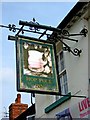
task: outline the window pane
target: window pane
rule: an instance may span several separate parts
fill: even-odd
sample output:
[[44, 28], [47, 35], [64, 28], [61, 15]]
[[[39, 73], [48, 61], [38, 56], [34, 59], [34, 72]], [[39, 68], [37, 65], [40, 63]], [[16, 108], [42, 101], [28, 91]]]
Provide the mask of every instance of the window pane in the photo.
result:
[[63, 52], [61, 52], [60, 55], [60, 60], [61, 72], [64, 68], [64, 61]]
[[67, 82], [64, 86], [65, 94], [69, 93], [68, 92], [68, 86]]
[[64, 73], [60, 76], [60, 80], [61, 92], [63, 94], [67, 94], [68, 92], [68, 85], [67, 81], [68, 83], [67, 78], [66, 72]]
[[65, 89], [63, 85], [62, 88], [62, 94], [65, 94]]
[[64, 83], [67, 83], [67, 76], [65, 72], [63, 75]]
[[60, 60], [64, 59], [63, 58], [63, 52], [60, 52]]
[[60, 62], [61, 66], [61, 72], [64, 68], [64, 62], [63, 58]]
[[58, 72], [60, 72], [60, 63], [59, 56], [57, 56], [58, 68]]

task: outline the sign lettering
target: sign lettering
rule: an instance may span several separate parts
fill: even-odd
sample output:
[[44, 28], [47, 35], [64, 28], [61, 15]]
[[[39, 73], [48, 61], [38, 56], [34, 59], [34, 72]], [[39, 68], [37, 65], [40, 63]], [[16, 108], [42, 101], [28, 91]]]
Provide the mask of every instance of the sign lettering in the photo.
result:
[[82, 118], [90, 114], [90, 110], [89, 109], [90, 105], [90, 101], [89, 98], [87, 98], [82, 101], [78, 103], [78, 105], [80, 113], [80, 118]]

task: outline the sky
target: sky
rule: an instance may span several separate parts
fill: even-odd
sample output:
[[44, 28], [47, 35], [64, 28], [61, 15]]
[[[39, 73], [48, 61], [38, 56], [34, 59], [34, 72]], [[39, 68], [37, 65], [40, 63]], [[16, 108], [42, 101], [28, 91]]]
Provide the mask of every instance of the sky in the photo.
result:
[[[26, 21], [31, 21], [34, 17], [38, 23], [42, 25], [46, 25], [54, 27], [57, 27], [59, 24], [73, 7], [76, 4], [77, 0], [67, 0], [67, 2], [64, 0], [63, 2], [61, 1], [56, 2], [56, 1], [50, 1], [39, 2], [41, 1], [36, 2], [35, 0], [32, 2], [33, 1], [25, 2], [22, 1], [18, 2], [11, 2], [11, 0], [7, 1], [8, 0], [2, 0], [4, 1], [0, 2], [0, 24], [8, 26], [10, 24], [15, 24], [17, 28], [18, 26], [20, 29], [19, 20]], [[0, 96], [1, 94], [0, 103], [0, 119], [4, 116], [3, 112], [4, 112], [7, 110], [8, 113], [8, 108], [11, 103], [14, 103], [17, 95], [17, 93], [20, 93], [22, 100], [21, 98], [22, 103], [27, 103], [29, 107], [31, 104], [30, 97], [30, 93], [27, 93], [23, 92], [23, 93], [17, 92], [16, 81], [16, 56], [15, 41], [9, 41], [8, 39], [8, 35], [14, 35], [17, 33], [14, 33], [5, 28], [0, 28], [0, 57], [1, 55], [0, 64]], [[31, 36], [31, 33], [29, 33], [28, 36]], [[33, 102], [35, 102], [34, 100], [33, 98]]]

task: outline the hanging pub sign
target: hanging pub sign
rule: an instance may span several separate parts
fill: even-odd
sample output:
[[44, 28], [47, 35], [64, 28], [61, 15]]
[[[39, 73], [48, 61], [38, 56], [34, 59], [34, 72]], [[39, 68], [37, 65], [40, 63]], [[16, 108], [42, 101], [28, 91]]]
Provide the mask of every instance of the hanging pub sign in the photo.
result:
[[27, 92], [40, 93], [55, 94], [59, 93], [58, 79], [57, 76], [56, 62], [55, 55], [55, 47], [53, 43], [52, 42], [44, 41], [46, 40], [41, 40], [34, 38], [27, 37], [23, 36], [18, 36], [17, 40], [16, 41], [16, 58], [17, 64], [16, 62], [17, 72], [17, 89], [18, 91]]

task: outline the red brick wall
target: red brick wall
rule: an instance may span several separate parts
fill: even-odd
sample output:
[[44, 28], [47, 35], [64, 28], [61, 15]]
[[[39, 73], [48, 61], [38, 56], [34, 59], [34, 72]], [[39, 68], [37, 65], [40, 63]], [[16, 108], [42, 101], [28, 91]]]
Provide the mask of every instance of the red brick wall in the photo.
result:
[[22, 104], [21, 101], [21, 96], [22, 95], [18, 94], [16, 99], [14, 104], [13, 102], [9, 107], [9, 120], [14, 120], [14, 118], [16, 118], [18, 116], [28, 108], [28, 105], [26, 104]]

